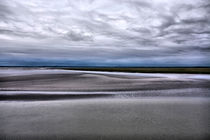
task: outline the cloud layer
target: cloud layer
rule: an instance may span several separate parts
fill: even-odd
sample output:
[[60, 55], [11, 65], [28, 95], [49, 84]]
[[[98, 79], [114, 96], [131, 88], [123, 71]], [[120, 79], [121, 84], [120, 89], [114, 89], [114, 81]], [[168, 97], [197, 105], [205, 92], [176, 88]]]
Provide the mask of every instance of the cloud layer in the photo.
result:
[[43, 65], [94, 66], [210, 66], [209, 58], [210, 54], [210, 0], [58, 0], [53, 0], [49, 1], [43, 0], [0, 0], [0, 65]]

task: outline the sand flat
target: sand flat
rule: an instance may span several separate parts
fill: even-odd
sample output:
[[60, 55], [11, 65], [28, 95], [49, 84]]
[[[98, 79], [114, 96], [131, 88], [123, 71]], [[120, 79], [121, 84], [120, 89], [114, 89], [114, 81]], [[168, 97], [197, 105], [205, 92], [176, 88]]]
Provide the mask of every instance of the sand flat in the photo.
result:
[[210, 76], [207, 74], [204, 75], [200, 74], [155, 74], [133, 73], [102, 72], [84, 71], [59, 70], [39, 69], [0, 69], [0, 91], [59, 91], [87, 92], [95, 92], [122, 91], [133, 91], [158, 90], [181, 89], [186, 89], [195, 88], [200, 89], [209, 90], [210, 80]]
[[114, 99], [87, 99], [69, 100], [47, 101], [33, 101], [35, 102], [22, 101], [18, 102], [14, 101], [4, 101], [0, 102], [0, 111], [1, 113], [0, 118], [1, 124], [0, 126], [1, 138], [6, 138], [41, 139], [78, 139], [82, 138], [89, 139], [138, 139], [144, 138], [149, 139], [149, 138], [156, 139], [187, 139], [185, 138], [194, 139], [202, 139], [210, 137], [210, 123], [209, 116], [210, 98], [196, 97], [145, 97], [143, 98], [132, 99], [126, 98]]
[[100, 72], [78, 71], [59, 70], [51, 71], [47, 69], [23, 69], [8, 69], [8, 71], [4, 69], [0, 76], [0, 140], [22, 139], [25, 140], [31, 139], [38, 140], [83, 139], [94, 139], [98, 140], [115, 139], [130, 139], [134, 140], [145, 139], [151, 139], [160, 140], [164, 139], [179, 140], [192, 139], [199, 140], [208, 139], [210, 136], [210, 86], [210, 80], [209, 75], [183, 74], [159, 74]]

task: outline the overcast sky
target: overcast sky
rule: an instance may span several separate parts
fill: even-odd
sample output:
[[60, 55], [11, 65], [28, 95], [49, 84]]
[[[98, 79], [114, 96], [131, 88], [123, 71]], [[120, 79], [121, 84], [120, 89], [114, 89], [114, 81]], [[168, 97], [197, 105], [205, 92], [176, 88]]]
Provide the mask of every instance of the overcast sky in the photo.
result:
[[210, 0], [0, 0], [0, 66], [4, 66], [11, 65], [15, 66], [22, 65], [31, 66], [44, 65], [89, 66], [210, 66]]

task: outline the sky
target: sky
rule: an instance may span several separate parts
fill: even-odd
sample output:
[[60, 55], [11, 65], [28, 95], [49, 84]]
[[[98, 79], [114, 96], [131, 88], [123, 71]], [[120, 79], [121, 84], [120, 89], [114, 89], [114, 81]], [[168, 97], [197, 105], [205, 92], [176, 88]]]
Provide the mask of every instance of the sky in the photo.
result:
[[120, 66], [132, 66], [136, 67], [159, 66], [184, 66], [188, 67], [195, 66], [210, 66], [210, 0], [0, 0], [0, 66]]

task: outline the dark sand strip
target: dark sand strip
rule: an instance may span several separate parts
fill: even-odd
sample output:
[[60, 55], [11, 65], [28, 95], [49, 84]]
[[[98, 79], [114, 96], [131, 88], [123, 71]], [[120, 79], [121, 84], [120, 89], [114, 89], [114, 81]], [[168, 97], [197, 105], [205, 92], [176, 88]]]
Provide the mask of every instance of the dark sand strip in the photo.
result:
[[22, 101], [27, 100], [33, 101], [40, 100], [59, 100], [72, 99], [76, 99], [93, 98], [103, 98], [107, 97], [106, 98], [114, 96], [115, 95], [107, 94], [14, 94], [12, 95], [0, 95], [0, 101], [11, 100], [18, 100]]
[[31, 101], [31, 100], [35, 101], [44, 100], [57, 100], [74, 99], [78, 99], [99, 98], [131, 98], [152, 97], [210, 97], [210, 90], [207, 88], [191, 88], [187, 89], [180, 89], [160, 90], [151, 90], [131, 91], [121, 91], [93, 92], [88, 91], [78, 92], [69, 92], [41, 91], [0, 91], [0, 101], [13, 100], [17, 100], [21, 101], [27, 100]]

